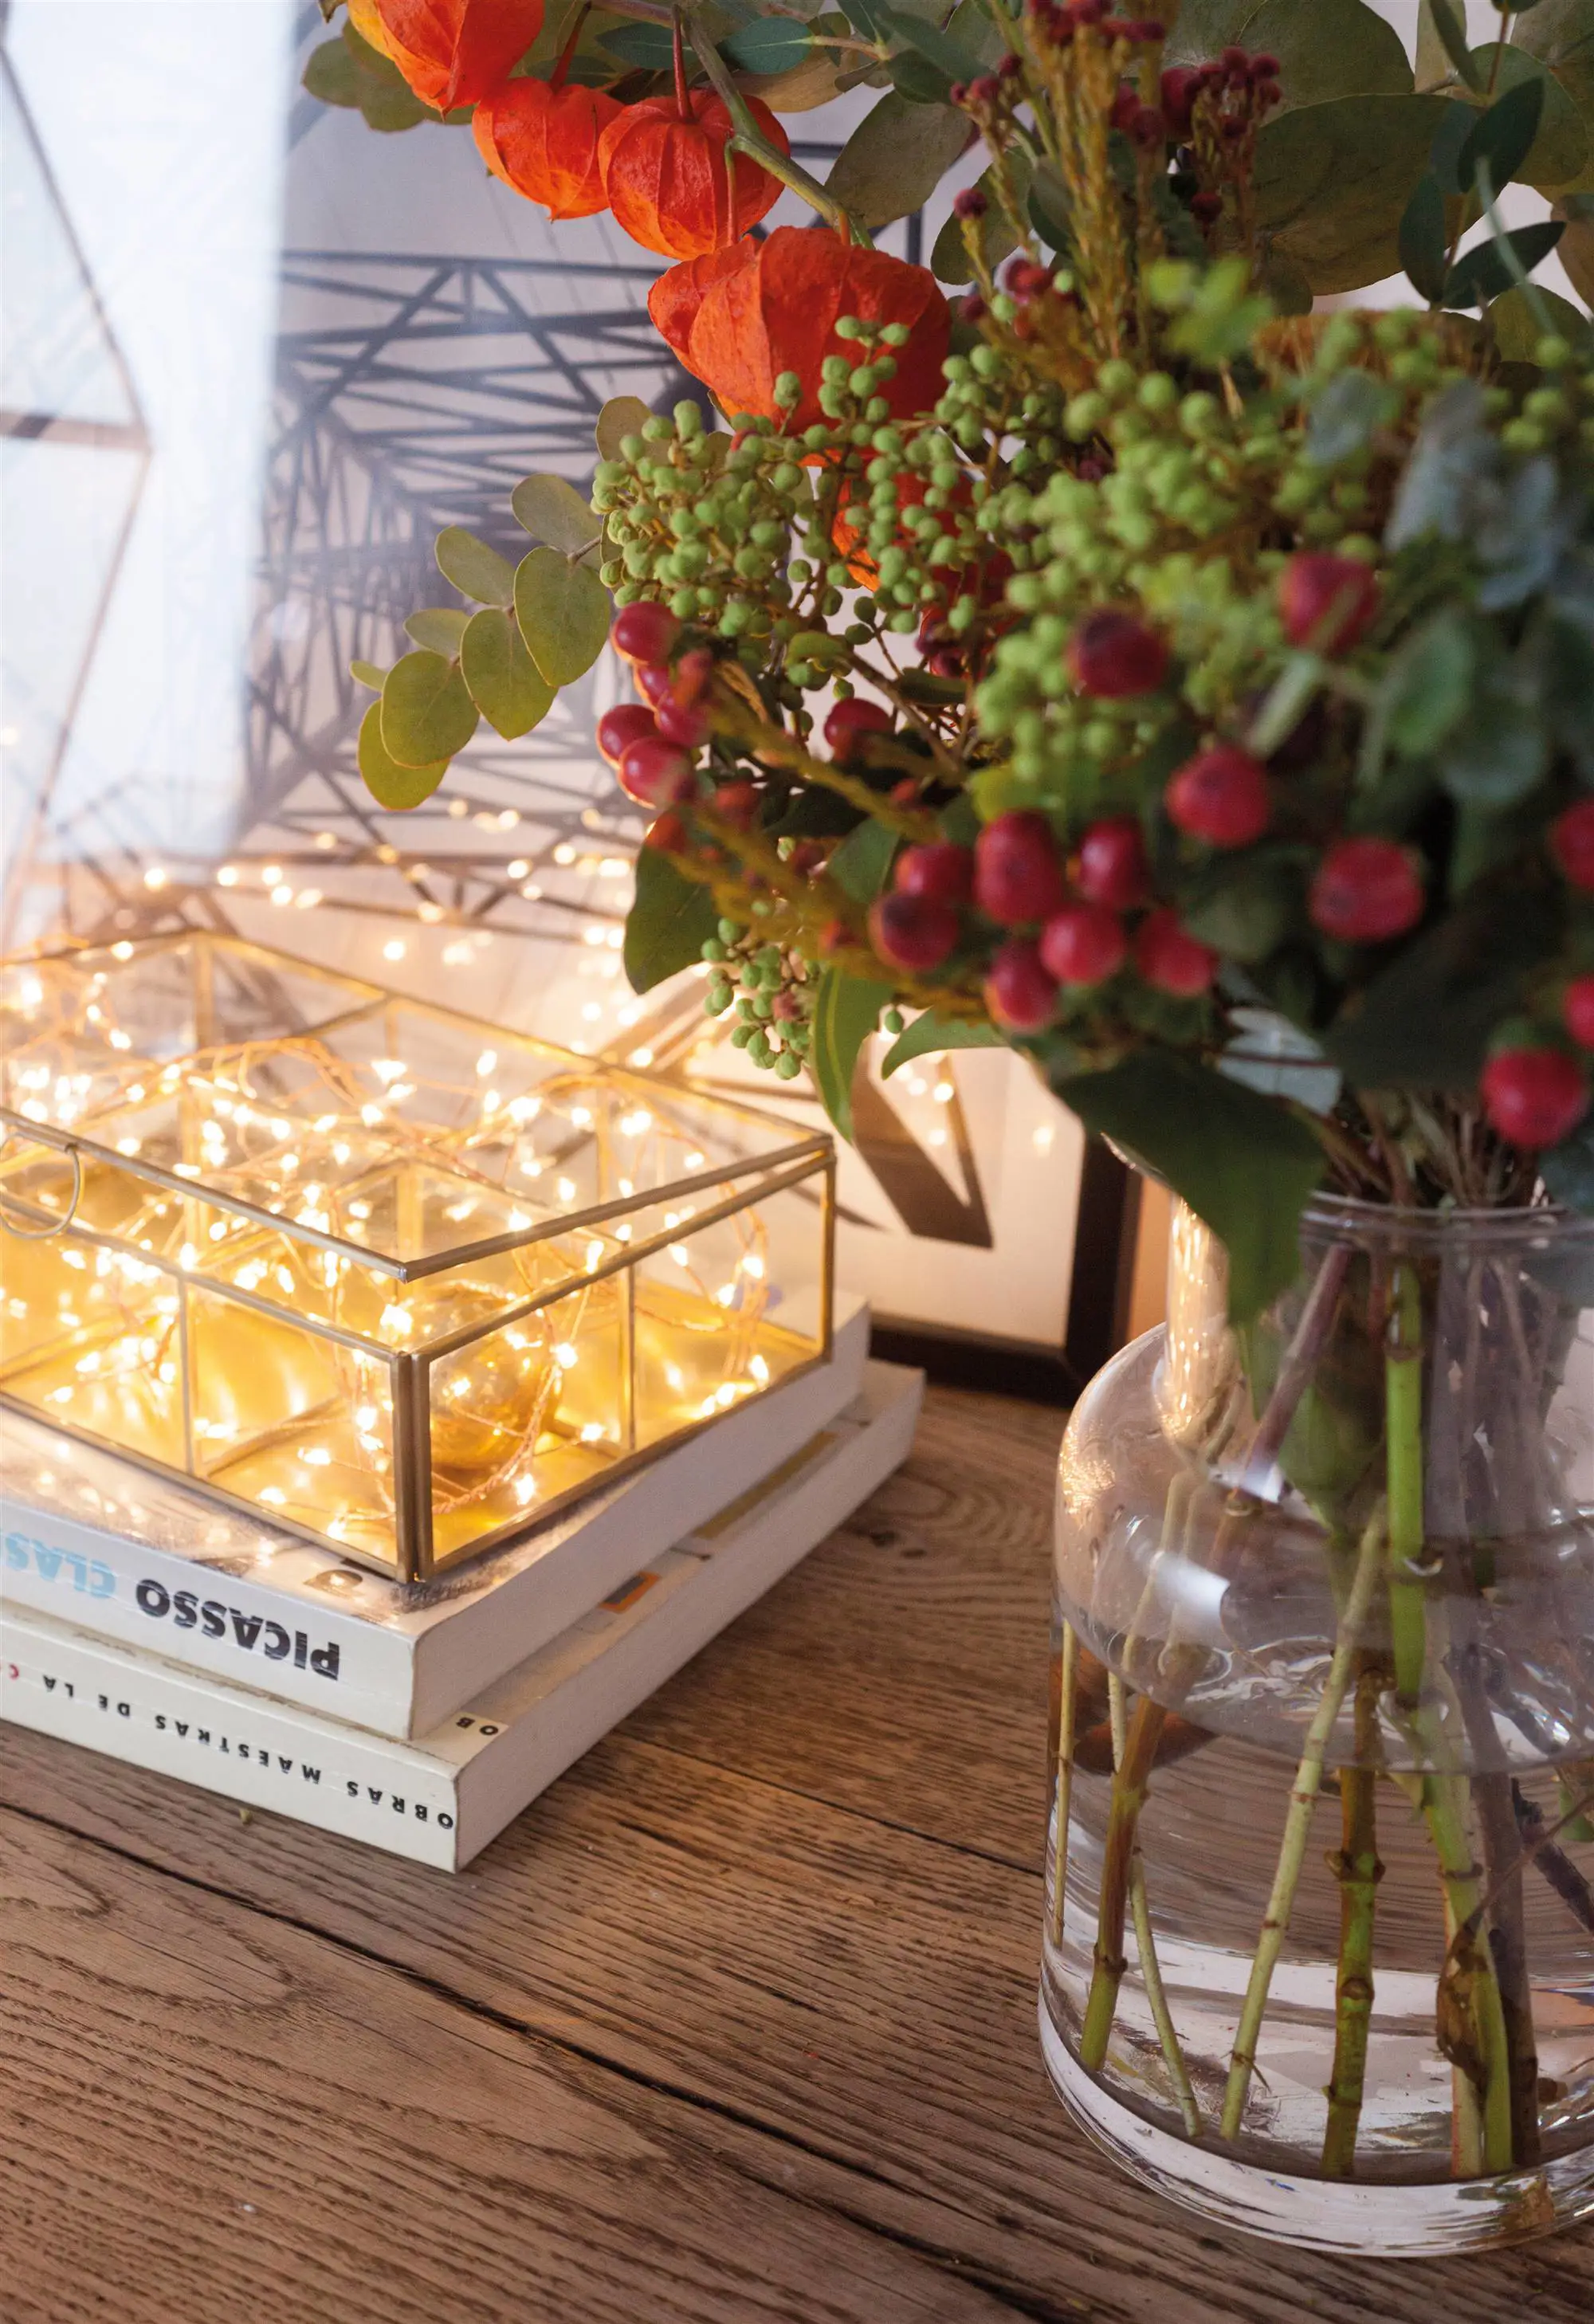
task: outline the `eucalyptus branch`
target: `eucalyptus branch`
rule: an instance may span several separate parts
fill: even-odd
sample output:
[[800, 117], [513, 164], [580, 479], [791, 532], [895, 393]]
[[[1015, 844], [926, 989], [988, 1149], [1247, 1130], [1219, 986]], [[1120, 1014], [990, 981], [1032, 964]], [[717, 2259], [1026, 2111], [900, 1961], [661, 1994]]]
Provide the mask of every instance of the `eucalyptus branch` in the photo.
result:
[[1487, 159], [1480, 157], [1477, 162], [1475, 183], [1483, 212], [1503, 265], [1525, 300], [1542, 333], [1553, 337], [1556, 327], [1537, 286], [1531, 281], [1498, 216], [1495, 191]]
[[685, 17], [693, 48], [709, 82], [726, 106], [736, 129], [729, 147], [746, 154], [773, 177], [797, 193], [844, 237], [865, 247], [872, 247], [869, 235], [843, 208], [798, 163], [774, 145], [763, 135], [751, 109], [695, 12], [687, 10]]

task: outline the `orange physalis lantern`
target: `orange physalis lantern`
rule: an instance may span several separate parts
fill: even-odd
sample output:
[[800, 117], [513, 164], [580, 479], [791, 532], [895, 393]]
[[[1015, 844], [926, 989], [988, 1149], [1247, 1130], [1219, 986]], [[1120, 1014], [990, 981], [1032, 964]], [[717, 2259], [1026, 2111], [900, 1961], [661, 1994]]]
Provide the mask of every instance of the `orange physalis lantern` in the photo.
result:
[[[536, 41], [543, 23], [544, 0], [366, 0], [355, 18], [357, 30], [392, 58], [416, 97], [442, 113], [477, 102], [502, 82]], [[368, 21], [374, 14], [384, 36], [378, 40]]]
[[476, 143], [490, 170], [517, 192], [545, 206], [551, 220], [567, 219], [594, 214], [605, 207], [605, 191], [597, 153], [603, 132], [624, 108], [604, 92], [576, 86], [556, 87], [534, 78], [511, 79], [476, 106], [472, 126]]
[[[950, 334], [950, 309], [930, 271], [849, 243], [831, 229], [779, 227], [760, 244], [751, 240], [672, 269], [655, 282], [649, 302], [652, 321], [687, 370], [705, 382], [729, 414], [750, 413], [785, 420], [793, 433], [824, 418], [817, 401], [824, 359], [834, 355], [859, 361], [857, 344], [837, 339], [834, 326], [843, 317], [904, 325], [910, 334], [907, 344], [891, 350], [897, 374], [880, 390], [897, 417], [926, 411], [938, 400]], [[801, 402], [787, 415], [774, 399], [775, 381], [786, 371], [797, 374], [805, 387]]]
[[[622, 227], [644, 247], [677, 260], [693, 259], [732, 244], [771, 208], [782, 191], [779, 181], [746, 155], [726, 152], [734, 125], [723, 100], [708, 91], [687, 92], [682, 84], [672, 96], [648, 99], [625, 108], [604, 133], [599, 154], [608, 203]], [[768, 107], [751, 97], [746, 101], [762, 135], [782, 153], [789, 150], [785, 133]]]

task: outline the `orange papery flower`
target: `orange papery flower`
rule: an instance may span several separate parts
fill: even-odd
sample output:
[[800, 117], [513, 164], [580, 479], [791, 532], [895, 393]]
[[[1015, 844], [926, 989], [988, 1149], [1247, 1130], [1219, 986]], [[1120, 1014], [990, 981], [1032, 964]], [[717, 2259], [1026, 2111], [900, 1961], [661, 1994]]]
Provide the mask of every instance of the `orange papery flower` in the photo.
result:
[[603, 132], [623, 109], [618, 101], [604, 92], [576, 86], [554, 87], [540, 79], [522, 78], [511, 80], [477, 104], [472, 123], [475, 141], [491, 171], [517, 192], [545, 206], [551, 220], [567, 219], [593, 214], [605, 208], [605, 194], [598, 154]]
[[[355, 17], [357, 31], [392, 58], [415, 96], [441, 113], [478, 102], [504, 79], [537, 39], [543, 23], [544, 0], [366, 0]], [[383, 36], [379, 42], [369, 25], [372, 15], [379, 22]]]
[[[727, 144], [735, 126], [723, 100], [710, 91], [680, 91], [626, 106], [604, 132], [599, 153], [607, 200], [619, 225], [642, 246], [676, 260], [692, 260], [730, 245], [771, 208], [782, 191], [780, 181], [744, 154], [727, 156]], [[786, 134], [771, 112], [756, 98], [746, 100], [762, 135], [782, 153], [789, 150]]]
[[655, 283], [649, 302], [652, 321], [687, 370], [706, 383], [727, 413], [782, 418], [773, 390], [782, 373], [794, 372], [803, 383], [803, 397], [785, 420], [794, 434], [824, 418], [818, 401], [824, 359], [840, 355], [854, 364], [864, 358], [857, 344], [837, 338], [834, 325], [843, 317], [906, 326], [910, 335], [905, 346], [887, 350], [898, 364], [895, 375], [880, 389], [896, 418], [927, 411], [939, 398], [950, 334], [950, 309], [930, 271], [851, 244], [833, 229], [779, 227], [760, 244], [751, 239], [670, 270]]

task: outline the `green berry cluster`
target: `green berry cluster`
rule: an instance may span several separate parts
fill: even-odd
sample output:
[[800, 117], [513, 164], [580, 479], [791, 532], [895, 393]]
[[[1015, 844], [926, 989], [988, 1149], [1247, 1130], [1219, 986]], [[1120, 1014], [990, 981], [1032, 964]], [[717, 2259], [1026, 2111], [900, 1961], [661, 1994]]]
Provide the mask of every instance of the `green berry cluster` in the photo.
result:
[[797, 1076], [810, 1047], [813, 989], [808, 964], [801, 954], [767, 939], [762, 930], [724, 918], [702, 947], [702, 957], [714, 970], [705, 996], [705, 1012], [717, 1019], [734, 1008], [737, 1021], [730, 1036], [732, 1045], [743, 1050], [752, 1063], [785, 1080]]

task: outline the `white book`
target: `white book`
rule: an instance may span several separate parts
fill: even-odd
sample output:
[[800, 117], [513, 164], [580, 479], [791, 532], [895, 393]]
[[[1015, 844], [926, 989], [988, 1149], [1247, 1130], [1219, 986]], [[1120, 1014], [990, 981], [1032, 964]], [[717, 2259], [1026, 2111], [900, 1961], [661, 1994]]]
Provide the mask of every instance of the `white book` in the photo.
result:
[[32, 1418], [0, 1406], [0, 1607], [57, 1620], [398, 1738], [424, 1734], [615, 1591], [617, 1585], [769, 1475], [856, 1397], [864, 1374], [870, 1316], [863, 1302], [838, 1296], [831, 1360], [769, 1391], [517, 1541], [419, 1585], [402, 1585], [106, 1452], [64, 1438]]
[[0, 1608], [0, 1719], [447, 1870], [459, 1870], [539, 1794], [847, 1517], [908, 1455], [917, 1419], [924, 1376], [896, 1366], [870, 1362], [860, 1397], [773, 1476], [611, 1591], [608, 1599], [421, 1738], [401, 1742], [210, 1678], [154, 1654], [128, 1652], [81, 1630], [11, 1606]]

